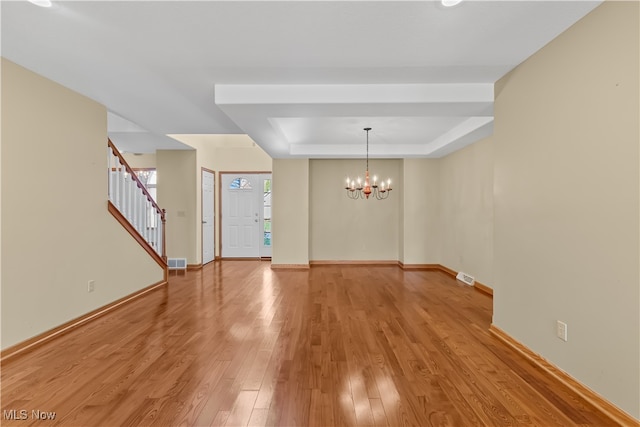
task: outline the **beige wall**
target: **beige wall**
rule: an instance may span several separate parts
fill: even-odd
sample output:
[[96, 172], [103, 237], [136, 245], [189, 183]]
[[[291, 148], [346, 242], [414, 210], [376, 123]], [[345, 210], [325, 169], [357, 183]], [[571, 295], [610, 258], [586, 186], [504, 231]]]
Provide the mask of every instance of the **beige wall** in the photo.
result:
[[[171, 137], [192, 147], [197, 150], [196, 173], [196, 224], [201, 224], [202, 211], [201, 206], [201, 171], [203, 167], [216, 172], [215, 181], [215, 255], [220, 257], [219, 246], [219, 239], [220, 233], [219, 226], [220, 210], [218, 181], [220, 177], [219, 172], [229, 171], [270, 172], [272, 168], [272, 159], [246, 135], [170, 135]], [[195, 245], [197, 264], [202, 262], [202, 238], [201, 227], [198, 225]]]
[[[494, 323], [515, 338], [635, 417], [640, 419], [639, 218], [639, 79], [639, 6], [637, 2], [606, 2], [501, 80], [496, 95], [494, 145], [495, 158], [494, 181]], [[556, 319], [568, 323], [568, 342], [560, 341], [555, 335]]]
[[196, 166], [196, 150], [158, 150], [156, 154], [158, 179], [157, 184], [157, 201], [160, 207], [166, 210], [166, 249], [168, 258], [186, 258], [188, 264], [196, 264], [200, 262], [197, 256], [196, 241], [199, 230], [197, 219], [196, 197], [197, 199], [196, 182], [197, 175]]
[[440, 160], [438, 181], [440, 185], [438, 198], [440, 243], [439, 248], [439, 263], [456, 271], [462, 271], [473, 276], [478, 281], [489, 286], [493, 286], [493, 146], [491, 138], [487, 138], [452, 154]]
[[308, 265], [309, 259], [309, 159], [274, 159], [273, 163], [272, 222], [273, 242], [272, 265]]
[[[3, 325], [1, 313], [2, 303], [3, 300], [2, 295], [3, 284], [2, 265], [3, 254], [2, 249], [3, 236], [2, 235], [2, 226], [3, 222], [2, 211], [2, 188], [3, 182], [2, 175], [3, 177], [2, 137], [2, 120], [3, 116], [1, 113], [3, 109], [7, 106], [2, 98], [2, 80], [0, 83], [0, 349], [6, 348], [2, 341], [2, 329]], [[0, 58], [0, 80], [4, 69], [4, 58]]]
[[145, 153], [139, 154], [127, 153], [123, 153], [123, 156], [126, 161], [132, 168], [151, 169], [156, 168], [156, 153]]
[[399, 260], [405, 264], [435, 264], [440, 263], [439, 249], [440, 243], [440, 219], [439, 206], [440, 180], [439, 176], [440, 166], [440, 161], [435, 159], [403, 159], [403, 178], [399, 183], [400, 194], [402, 195], [400, 224], [401, 238]]
[[[344, 193], [345, 180], [347, 176], [353, 177], [359, 175], [364, 179], [365, 165], [364, 159], [356, 160], [311, 160], [309, 168], [309, 195], [310, 201], [309, 234], [310, 244], [309, 255], [311, 260], [391, 260], [395, 261], [399, 260], [400, 231], [400, 206], [402, 186], [398, 184], [387, 200], [380, 201], [375, 200], [351, 200]], [[389, 177], [396, 185], [402, 178], [402, 160], [370, 160], [369, 170], [381, 177]]]
[[[2, 58], [2, 167], [1, 203], [2, 207], [2, 271], [2, 349], [9, 347], [159, 281], [164, 277], [162, 270], [107, 211], [107, 175], [106, 171], [107, 113], [103, 106]], [[88, 280], [95, 280], [95, 292], [87, 293]]]

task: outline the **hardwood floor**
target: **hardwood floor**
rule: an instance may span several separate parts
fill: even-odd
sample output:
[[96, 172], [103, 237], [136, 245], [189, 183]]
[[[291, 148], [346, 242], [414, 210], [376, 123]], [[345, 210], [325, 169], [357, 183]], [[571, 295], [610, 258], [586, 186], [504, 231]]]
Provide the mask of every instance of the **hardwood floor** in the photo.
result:
[[[404, 271], [397, 267], [318, 266], [306, 271], [271, 271], [269, 261], [224, 261], [208, 264], [202, 270], [171, 276], [167, 287], [154, 292], [29, 353], [2, 364], [2, 425], [127, 426], [151, 425], [160, 426], [356, 426], [606, 426], [613, 425], [572, 392], [548, 379], [488, 333], [492, 310], [492, 299], [440, 272]], [[55, 412], [55, 420], [35, 420], [32, 411]], [[26, 420], [8, 420], [26, 414]]]

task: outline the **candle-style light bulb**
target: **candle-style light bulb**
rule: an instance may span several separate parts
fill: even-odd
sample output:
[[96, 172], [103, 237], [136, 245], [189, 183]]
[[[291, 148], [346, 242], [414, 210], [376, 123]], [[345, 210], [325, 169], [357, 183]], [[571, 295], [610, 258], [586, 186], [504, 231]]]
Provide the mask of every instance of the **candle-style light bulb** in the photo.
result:
[[388, 179], [387, 181], [387, 185], [388, 189], [391, 189], [391, 179]]
[[374, 175], [373, 180], [373, 184], [374, 186], [377, 185], [377, 177], [378, 176]]

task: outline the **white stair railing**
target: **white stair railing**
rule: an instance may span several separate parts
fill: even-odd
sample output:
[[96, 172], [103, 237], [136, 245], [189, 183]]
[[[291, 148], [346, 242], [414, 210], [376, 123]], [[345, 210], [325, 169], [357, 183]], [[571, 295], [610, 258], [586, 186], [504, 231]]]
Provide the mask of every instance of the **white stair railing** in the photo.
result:
[[149, 246], [166, 262], [165, 233], [165, 211], [159, 207], [153, 198], [117, 149], [109, 139], [108, 144], [109, 200]]

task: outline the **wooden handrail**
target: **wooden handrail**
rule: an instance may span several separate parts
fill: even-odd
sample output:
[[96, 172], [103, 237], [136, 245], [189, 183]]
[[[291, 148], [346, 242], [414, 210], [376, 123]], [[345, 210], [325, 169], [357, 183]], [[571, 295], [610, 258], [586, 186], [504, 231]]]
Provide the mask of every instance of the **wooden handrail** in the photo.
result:
[[165, 221], [165, 211], [159, 207], [144, 185], [139, 179], [133, 170], [109, 138], [108, 141], [108, 145], [111, 149], [114, 155], [117, 156], [121, 164], [124, 165], [126, 172], [130, 174], [137, 185], [142, 191], [145, 195], [148, 201], [151, 202], [156, 212], [160, 214], [163, 224]]

